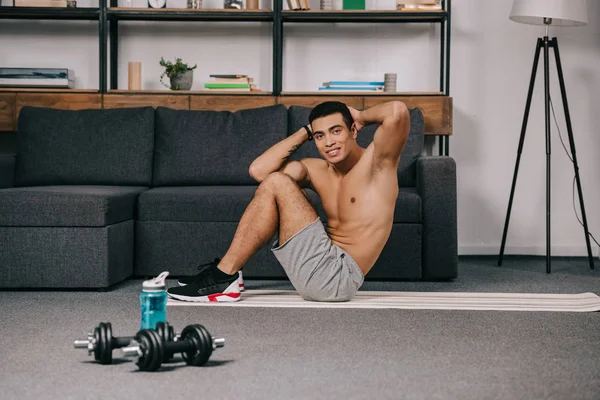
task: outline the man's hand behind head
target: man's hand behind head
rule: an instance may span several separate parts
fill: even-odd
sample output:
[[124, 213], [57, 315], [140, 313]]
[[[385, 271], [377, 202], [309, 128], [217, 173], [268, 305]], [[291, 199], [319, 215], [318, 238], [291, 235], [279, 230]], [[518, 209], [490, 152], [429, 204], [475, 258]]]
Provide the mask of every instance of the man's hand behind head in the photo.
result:
[[364, 127], [364, 123], [361, 120], [361, 111], [358, 110], [352, 107], [348, 106], [348, 108], [354, 120], [354, 123], [356, 127], [356, 130], [359, 131]]

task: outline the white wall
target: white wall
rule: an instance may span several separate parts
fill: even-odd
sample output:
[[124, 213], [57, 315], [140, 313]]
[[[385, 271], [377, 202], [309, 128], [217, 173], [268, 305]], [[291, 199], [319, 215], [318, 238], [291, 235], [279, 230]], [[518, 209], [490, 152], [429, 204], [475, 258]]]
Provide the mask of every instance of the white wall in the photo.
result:
[[[497, 254], [501, 239], [536, 40], [545, 33], [543, 27], [518, 24], [508, 20], [512, 0], [454, 0], [452, 13], [451, 94], [454, 99], [454, 135], [450, 142], [450, 152], [457, 162], [458, 186], [459, 250], [461, 254]], [[398, 91], [438, 90], [439, 58], [438, 25], [365, 24], [291, 24], [285, 26], [283, 86], [286, 91], [314, 90], [324, 81], [334, 79], [381, 79], [385, 72], [398, 72]], [[194, 23], [120, 22], [119, 89], [127, 89], [127, 61], [142, 61], [144, 89], [161, 89], [159, 58], [182, 57], [185, 61], [198, 64], [193, 89], [199, 91], [210, 73], [246, 73], [252, 75], [261, 89], [272, 90], [272, 44], [270, 23]], [[589, 26], [574, 28], [554, 28], [549, 35], [558, 36], [589, 226], [600, 242], [600, 184], [598, 179], [600, 139], [600, 7], [598, 0], [589, 0]], [[81, 88], [98, 88], [98, 46], [95, 23], [90, 22], [14, 21], [0, 20], [0, 66], [45, 66], [68, 67], [76, 70], [76, 87]], [[540, 64], [505, 253], [545, 254], [545, 149], [542, 62]], [[573, 168], [562, 147], [554, 124], [552, 130], [552, 255], [586, 255], [585, 238], [573, 210]], [[551, 62], [551, 94], [563, 139], [568, 148], [567, 134], [553, 58]], [[394, 8], [395, 0], [367, 0], [367, 8]], [[169, 7], [185, 7], [185, 0], [168, 0]], [[204, 0], [205, 7], [220, 7], [222, 0]], [[133, 6], [145, 5], [145, 0], [133, 0]], [[97, 2], [78, 0], [79, 7]], [[268, 8], [271, 1], [261, 0], [261, 7]], [[311, 7], [318, 8], [319, 0], [311, 0]], [[437, 146], [430, 146], [429, 150], [437, 154]]]

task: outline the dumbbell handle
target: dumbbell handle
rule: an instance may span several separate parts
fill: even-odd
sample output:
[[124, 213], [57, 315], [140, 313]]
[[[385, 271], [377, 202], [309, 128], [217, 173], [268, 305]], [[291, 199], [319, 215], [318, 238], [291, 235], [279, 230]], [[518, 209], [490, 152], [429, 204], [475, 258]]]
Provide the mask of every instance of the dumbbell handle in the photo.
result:
[[[111, 340], [111, 348], [115, 349], [124, 347], [128, 345], [133, 339], [133, 337], [113, 337]], [[94, 339], [91, 337], [87, 339], [74, 340], [74, 348], [88, 348], [90, 343]]]
[[[181, 340], [166, 342], [163, 344], [165, 353], [172, 353], [170, 354], [185, 352], [189, 350], [194, 349], [195, 345], [193, 341], [189, 340], [183, 340], [179, 339]], [[131, 343], [127, 343], [122, 349], [124, 356], [131, 357], [138, 357], [143, 355], [138, 342], [132, 341], [130, 346], [127, 346]], [[213, 345], [213, 349], [220, 348], [224, 347], [225, 343], [225, 338], [212, 338]]]

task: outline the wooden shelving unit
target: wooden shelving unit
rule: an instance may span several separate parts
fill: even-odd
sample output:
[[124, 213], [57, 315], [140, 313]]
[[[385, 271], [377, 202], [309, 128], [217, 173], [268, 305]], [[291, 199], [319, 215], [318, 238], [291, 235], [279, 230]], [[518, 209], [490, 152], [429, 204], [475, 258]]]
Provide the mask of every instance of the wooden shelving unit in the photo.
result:
[[138, 94], [157, 94], [164, 95], [162, 94], [177, 95], [203, 95], [207, 96], [224, 95], [228, 95], [237, 96], [241, 95], [246, 96], [272, 96], [273, 92], [255, 91], [257, 92], [239, 91], [197, 90], [190, 90], [186, 91], [180, 90], [133, 90], [115, 89], [111, 89], [107, 92], [110, 94], [133, 95]]
[[[282, 10], [283, 0], [273, 0], [273, 9], [262, 9], [256, 10], [171, 8], [159, 9], [131, 7], [117, 7], [117, 0], [99, 0], [99, 7], [95, 8], [12, 7], [0, 6], [0, 19], [92, 20], [97, 20], [99, 24], [98, 34], [99, 38], [99, 93], [105, 93], [118, 89], [118, 63], [119, 21], [190, 21], [259, 22], [269, 22], [273, 24], [273, 82], [272, 95], [288, 95], [282, 89], [283, 61], [282, 37], [285, 23], [300, 23], [304, 22], [321, 23], [439, 23], [442, 27], [440, 36], [442, 47], [440, 58], [440, 95], [449, 95], [448, 83], [449, 73], [450, 0], [442, 0], [442, 11], [419, 10]], [[109, 64], [108, 51], [111, 55]], [[261, 95], [255, 92], [250, 95]], [[309, 93], [317, 95], [317, 91]]]
[[[283, 0], [273, 0], [273, 9], [249, 10], [168, 8], [164, 9], [132, 8], [117, 7], [117, 0], [99, 0], [99, 8], [61, 8], [0, 6], [0, 19], [81, 20], [98, 21], [99, 77], [99, 89], [40, 89], [0, 88], [0, 131], [14, 128], [20, 107], [26, 104], [74, 109], [83, 108], [101, 108], [121, 106], [162, 105], [185, 109], [239, 109], [244, 106], [253, 107], [272, 104], [301, 105], [311, 106], [325, 99], [339, 99], [357, 108], [397, 98], [424, 109], [427, 134], [440, 135], [440, 153], [448, 154], [448, 136], [452, 134], [452, 101], [449, 88], [451, 0], [442, 0], [442, 11], [410, 10], [335, 10], [331, 11], [315, 10], [299, 11], [282, 9]], [[439, 91], [427, 92], [368, 93], [362, 92], [284, 91], [282, 87], [283, 75], [283, 35], [286, 23], [429, 23], [440, 24], [440, 68]], [[273, 49], [272, 90], [259, 92], [146, 90], [132, 91], [118, 89], [119, 25], [120, 21], [177, 21], [268, 22], [273, 25]]]
[[16, 123], [20, 110], [24, 105], [65, 109], [108, 108], [162, 106], [187, 110], [220, 110], [235, 111], [244, 109], [276, 105], [312, 107], [325, 100], [338, 100], [356, 108], [367, 108], [381, 102], [397, 99], [402, 101], [410, 107], [419, 107], [425, 116], [425, 135], [446, 136], [452, 135], [452, 117], [453, 111], [452, 98], [448, 96], [396, 95], [382, 96], [372, 95], [334, 96], [291, 95], [281, 96], [267, 95], [259, 96], [243, 94], [235, 95], [203, 94], [205, 93], [169, 91], [131, 92], [124, 93], [116, 91], [105, 94], [94, 92], [80, 92], [76, 93], [66, 92], [0, 91], [0, 131], [12, 131], [16, 129]]
[[443, 92], [386, 92], [364, 91], [296, 91], [298, 92], [290, 91], [285, 91], [280, 94], [282, 96], [329, 96], [327, 97], [336, 96], [443, 96]]

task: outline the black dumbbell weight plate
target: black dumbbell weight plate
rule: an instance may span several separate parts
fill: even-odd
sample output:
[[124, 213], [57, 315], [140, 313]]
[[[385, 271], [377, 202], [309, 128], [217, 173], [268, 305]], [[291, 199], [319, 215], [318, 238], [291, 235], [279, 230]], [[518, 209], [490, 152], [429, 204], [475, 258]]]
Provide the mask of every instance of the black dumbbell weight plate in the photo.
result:
[[112, 329], [111, 325], [108, 321], [107, 323], [100, 323], [96, 329], [94, 335], [96, 339], [95, 358], [99, 362], [104, 365], [112, 363], [112, 350], [111, 346], [112, 334]]
[[137, 364], [140, 370], [147, 371], [154, 371], [158, 369], [162, 363], [164, 354], [163, 351], [163, 347], [161, 339], [158, 333], [154, 330], [147, 329], [139, 331], [135, 338], [135, 340], [139, 343], [140, 347], [144, 354], [138, 358]]
[[195, 325], [189, 325], [185, 327], [180, 336], [182, 337], [178, 340], [184, 341], [185, 340], [193, 341], [195, 344], [194, 348], [182, 353], [182, 356], [188, 365], [201, 366], [205, 364], [211, 356], [213, 348], [212, 345], [212, 338], [204, 326], [197, 324]]
[[[167, 322], [158, 322], [155, 329], [159, 335], [162, 340], [162, 343], [174, 341], [175, 337], [174, 328]], [[165, 351], [164, 356], [164, 360], [162, 361], [167, 361], [171, 359], [174, 355], [173, 353], [169, 353]]]

